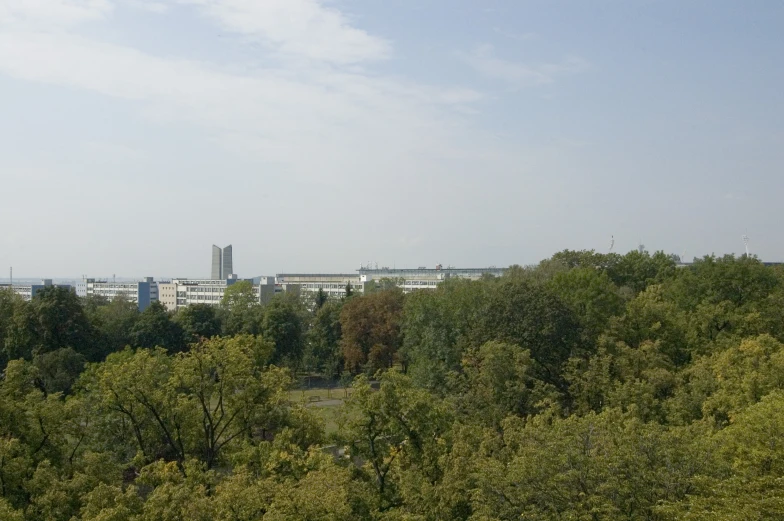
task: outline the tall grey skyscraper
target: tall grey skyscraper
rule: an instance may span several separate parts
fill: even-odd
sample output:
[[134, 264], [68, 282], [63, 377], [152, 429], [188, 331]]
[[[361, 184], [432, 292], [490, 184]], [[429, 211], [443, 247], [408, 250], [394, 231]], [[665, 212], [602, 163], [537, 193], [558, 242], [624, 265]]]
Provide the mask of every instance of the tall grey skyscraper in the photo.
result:
[[232, 245], [229, 245], [223, 248], [222, 261], [222, 280], [227, 278], [234, 273], [233, 270]]
[[212, 245], [212, 259], [211, 280], [225, 280], [233, 273], [232, 245], [229, 245], [222, 249], [215, 245]]
[[218, 246], [214, 245], [212, 247], [212, 259], [211, 280], [222, 280], [222, 250]]

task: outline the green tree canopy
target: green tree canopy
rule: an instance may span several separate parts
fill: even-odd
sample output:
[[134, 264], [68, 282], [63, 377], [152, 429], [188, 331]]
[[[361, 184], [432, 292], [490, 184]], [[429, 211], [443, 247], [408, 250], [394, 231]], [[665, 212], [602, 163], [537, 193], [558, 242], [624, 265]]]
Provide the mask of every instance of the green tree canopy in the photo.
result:
[[132, 343], [131, 333], [140, 315], [137, 304], [130, 301], [122, 296], [118, 296], [110, 302], [95, 306], [95, 299], [88, 300], [86, 307], [90, 321], [95, 331], [96, 339], [96, 349], [99, 353], [101, 359], [113, 352], [121, 350]]
[[312, 324], [307, 334], [307, 346], [305, 352], [305, 358], [310, 359], [307, 365], [320, 369], [333, 378], [342, 372], [343, 360], [340, 344], [342, 334], [341, 330], [340, 317], [342, 306], [341, 302], [327, 302], [318, 308], [313, 318]]
[[71, 288], [56, 286], [51, 286], [38, 291], [30, 303], [30, 309], [32, 316], [32, 335], [34, 346], [33, 351], [40, 353], [49, 352], [69, 347], [91, 359], [97, 359], [99, 355], [94, 348], [94, 338], [93, 331], [79, 299]]
[[243, 280], [234, 283], [227, 287], [221, 305], [224, 311], [224, 334], [228, 335], [243, 334], [258, 334], [261, 330], [262, 311], [259, 299], [254, 293], [252, 282]]
[[303, 318], [305, 311], [297, 298], [290, 295], [284, 295], [273, 298], [264, 308], [261, 327], [262, 335], [275, 345], [275, 354], [273, 359], [277, 363], [285, 363], [289, 365], [297, 365], [301, 359], [304, 347], [305, 324]]
[[214, 306], [207, 304], [194, 304], [181, 309], [174, 315], [174, 321], [179, 324], [183, 331], [185, 342], [188, 344], [196, 343], [201, 339], [208, 339], [221, 334], [222, 328], [222, 321], [219, 312], [220, 310]]
[[131, 330], [132, 346], [144, 348], [162, 347], [170, 352], [178, 352], [184, 348], [183, 335], [182, 329], [178, 323], [172, 320], [171, 316], [162, 303], [155, 301], [141, 313]]
[[473, 345], [480, 345], [489, 341], [496, 340], [516, 345], [529, 350], [536, 365], [536, 370], [540, 378], [547, 382], [562, 387], [564, 383], [560, 377], [562, 366], [569, 357], [581, 353], [585, 348], [581, 341], [581, 331], [576, 315], [565, 303], [545, 287], [536, 286], [525, 280], [512, 277], [508, 277], [494, 285], [488, 295], [476, 328], [471, 334]]

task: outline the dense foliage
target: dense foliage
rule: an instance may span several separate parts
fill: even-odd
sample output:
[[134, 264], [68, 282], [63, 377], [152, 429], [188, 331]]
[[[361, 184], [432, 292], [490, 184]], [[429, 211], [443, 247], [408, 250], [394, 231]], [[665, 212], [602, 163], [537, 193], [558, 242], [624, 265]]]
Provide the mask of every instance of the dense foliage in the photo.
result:
[[[250, 286], [235, 284], [220, 307], [192, 306], [173, 315], [156, 303], [140, 314], [131, 302], [78, 299], [71, 291], [49, 287], [28, 302], [0, 290], [0, 519], [37, 521], [256, 520], [742, 520], [784, 519], [784, 271], [747, 257], [707, 257], [680, 267], [665, 253], [604, 254], [564, 251], [534, 267], [511, 267], [503, 277], [477, 281], [449, 280], [434, 290], [403, 295], [393, 284], [378, 284], [374, 292], [332, 300], [319, 293], [311, 300], [282, 295], [263, 307], [254, 300]], [[322, 415], [291, 398], [290, 387], [305, 373], [330, 381], [353, 381], [351, 396], [336, 414], [337, 428], [327, 433]]]

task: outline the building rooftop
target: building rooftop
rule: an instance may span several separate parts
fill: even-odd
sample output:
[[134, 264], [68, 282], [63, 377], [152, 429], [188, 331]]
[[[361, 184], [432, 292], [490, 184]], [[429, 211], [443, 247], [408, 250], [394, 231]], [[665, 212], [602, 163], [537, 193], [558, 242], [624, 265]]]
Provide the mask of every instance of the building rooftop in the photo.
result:
[[356, 273], [352, 273], [348, 274], [344, 273], [289, 273], [287, 274], [278, 274], [275, 276], [279, 278], [292, 277], [356, 277], [359, 275]]
[[399, 269], [393, 268], [361, 268], [357, 270], [360, 273], [399, 273], [403, 274], [410, 273], [441, 273], [445, 272], [454, 273], [465, 273], [488, 272], [502, 272], [507, 270], [507, 268], [488, 267], [482, 268], [462, 268], [446, 267], [444, 268], [403, 268]]

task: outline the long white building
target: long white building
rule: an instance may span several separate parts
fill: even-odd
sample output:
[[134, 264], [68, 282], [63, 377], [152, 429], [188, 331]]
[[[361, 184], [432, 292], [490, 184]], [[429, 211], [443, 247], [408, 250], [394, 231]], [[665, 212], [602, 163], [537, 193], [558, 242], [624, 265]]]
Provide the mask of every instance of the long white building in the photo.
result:
[[345, 295], [347, 285], [350, 284], [354, 293], [364, 293], [382, 283], [389, 283], [398, 286], [406, 293], [419, 290], [435, 289], [442, 282], [451, 278], [464, 278], [476, 281], [484, 276], [501, 276], [507, 269], [494, 267], [484, 268], [465, 268], [443, 267], [439, 265], [431, 269], [423, 267], [415, 269], [361, 268], [355, 273], [335, 273], [331, 274], [317, 273], [285, 273], [276, 275], [276, 284], [285, 291], [291, 291], [294, 287], [303, 294], [315, 293], [322, 289], [330, 298], [338, 298]]
[[494, 267], [482, 268], [466, 268], [444, 267], [438, 265], [434, 268], [421, 267], [414, 269], [391, 269], [387, 267], [377, 268], [359, 268], [358, 273], [363, 283], [386, 281], [391, 281], [406, 293], [418, 290], [435, 289], [439, 284], [448, 279], [459, 278], [474, 280], [478, 280], [485, 276], [501, 277], [507, 269]]
[[0, 284], [0, 290], [7, 289], [18, 295], [28, 302], [37, 294], [37, 292], [47, 287], [64, 287], [71, 288], [72, 286], [68, 284], [53, 284], [52, 279], [43, 279], [40, 284], [28, 284], [24, 283], [20, 284]]
[[145, 310], [153, 302], [159, 300], [159, 290], [158, 283], [154, 281], [153, 277], [147, 277], [140, 281], [116, 281], [100, 280], [92, 278], [86, 278], [81, 282], [76, 285], [76, 294], [83, 297], [94, 296], [98, 296], [103, 297], [110, 301], [118, 297], [122, 297], [138, 305], [140, 311]]
[[[233, 276], [226, 279], [172, 279], [171, 281], [158, 283], [160, 299], [161, 303], [171, 312], [194, 304], [221, 305], [226, 289], [233, 284], [242, 280]], [[253, 287], [254, 295], [261, 304], [267, 302], [275, 294], [275, 283], [273, 277], [259, 277], [249, 280]]]
[[343, 297], [346, 292], [346, 287], [350, 284], [353, 291], [357, 293], [364, 293], [364, 285], [359, 274], [342, 274], [338, 273], [332, 274], [319, 274], [315, 273], [289, 274], [284, 273], [276, 275], [276, 284], [285, 291], [289, 292], [296, 289], [301, 294], [316, 293], [321, 289], [328, 297], [335, 298]]

